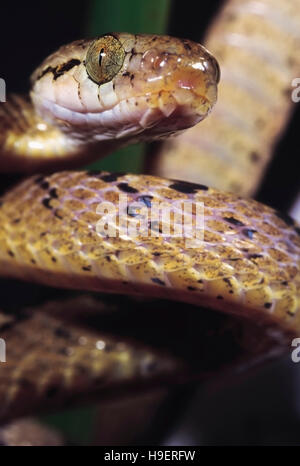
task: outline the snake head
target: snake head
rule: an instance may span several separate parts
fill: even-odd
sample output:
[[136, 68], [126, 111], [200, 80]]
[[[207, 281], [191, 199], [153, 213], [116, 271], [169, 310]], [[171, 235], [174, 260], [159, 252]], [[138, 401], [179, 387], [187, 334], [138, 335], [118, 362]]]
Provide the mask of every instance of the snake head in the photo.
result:
[[143, 140], [164, 137], [194, 125], [206, 117], [216, 102], [217, 94], [217, 86], [220, 76], [219, 66], [211, 54], [201, 45], [189, 40], [157, 35], [135, 35], [124, 33], [110, 33], [91, 40], [81, 40], [62, 47], [44, 61], [38, 69], [33, 73], [31, 97], [38, 111], [47, 121], [59, 126], [65, 131], [78, 134], [79, 138], [83, 137], [98, 141], [114, 139]]

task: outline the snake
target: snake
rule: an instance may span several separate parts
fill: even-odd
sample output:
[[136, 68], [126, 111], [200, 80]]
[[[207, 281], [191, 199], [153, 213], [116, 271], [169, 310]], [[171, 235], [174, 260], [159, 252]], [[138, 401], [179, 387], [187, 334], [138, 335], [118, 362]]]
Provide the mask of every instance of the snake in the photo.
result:
[[[183, 323], [187, 303], [203, 317], [197, 328], [202, 340], [208, 341], [212, 332], [204, 324], [214, 315], [219, 325], [211, 324], [216, 336], [232, 334], [241, 354], [236, 355], [239, 366], [251, 361], [263, 361], [290, 349], [291, 342], [300, 332], [300, 225], [288, 215], [247, 197], [254, 192], [267, 165], [273, 146], [286, 125], [292, 107], [286, 92], [288, 81], [300, 67], [292, 47], [300, 41], [297, 18], [292, 6], [280, 0], [248, 1], [230, 0], [222, 9], [205, 42], [216, 52], [218, 60], [203, 46], [190, 40], [166, 36], [111, 33], [65, 45], [47, 58], [32, 74], [30, 95], [12, 95], [0, 107], [0, 170], [5, 173], [20, 172], [27, 177], [2, 195], [0, 202], [0, 275], [4, 278], [23, 280], [53, 287], [102, 293], [132, 297], [138, 316], [150, 308], [151, 317], [159, 307], [157, 321], [165, 311], [170, 321], [175, 320], [175, 306]], [[103, 318], [117, 304], [90, 297], [77, 298], [15, 313], [4, 310], [0, 315], [0, 330], [7, 347], [7, 362], [1, 365], [0, 379], [1, 423], [38, 411], [147, 386], [178, 383], [199, 375], [199, 359], [192, 367], [179, 355], [131, 338], [119, 338], [85, 322], [90, 314]], [[114, 149], [139, 141], [163, 140], [153, 174], [135, 174], [77, 169], [82, 165], [105, 156]], [[190, 230], [203, 234], [187, 243], [186, 234], [174, 235], [184, 219]], [[169, 311], [152, 304], [152, 299], [173, 302]], [[160, 214], [153, 219], [152, 211], [157, 205], [171, 213], [167, 218]], [[263, 100], [261, 84], [267, 76], [270, 88]], [[198, 206], [205, 221], [202, 227], [197, 224]], [[241, 88], [237, 86], [238, 69], [246, 70], [240, 78]], [[107, 208], [115, 209], [112, 217], [107, 217]], [[280, 107], [276, 119], [269, 118]], [[249, 101], [249, 112], [245, 115], [245, 106]], [[269, 32], [273, 36], [262, 44]], [[147, 305], [143, 297], [151, 298]]]

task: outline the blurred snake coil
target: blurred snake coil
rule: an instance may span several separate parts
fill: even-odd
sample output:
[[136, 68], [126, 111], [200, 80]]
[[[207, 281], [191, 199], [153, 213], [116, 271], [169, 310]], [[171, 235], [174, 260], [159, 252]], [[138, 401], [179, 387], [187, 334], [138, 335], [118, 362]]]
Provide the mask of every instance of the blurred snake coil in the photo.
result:
[[[290, 84], [300, 70], [300, 0], [229, 0], [220, 11], [204, 42], [217, 60], [204, 47], [189, 40], [160, 36], [111, 33], [92, 40], [83, 39], [62, 47], [43, 62], [31, 77], [32, 88], [29, 96], [12, 95], [0, 108], [0, 167], [2, 172], [18, 172], [31, 176], [4, 194], [0, 202], [0, 275], [57, 287], [172, 300], [206, 308], [205, 315], [220, 311], [231, 316], [233, 338], [240, 345], [241, 353], [235, 363], [240, 367], [288, 351], [300, 328], [300, 226], [290, 217], [247, 197], [255, 193], [277, 140], [287, 124], [292, 106]], [[6, 341], [7, 361], [0, 369], [0, 422], [49, 408], [77, 402], [153, 384], [172, 384], [202, 376], [188, 362], [169, 353], [130, 339], [122, 341], [83, 324], [85, 315], [96, 313], [100, 305], [91, 298], [83, 298], [14, 314], [3, 312], [0, 316], [0, 336]], [[102, 215], [98, 206], [102, 203], [118, 204], [121, 196], [126, 196], [129, 203], [138, 202], [146, 217], [154, 204], [160, 202], [173, 212], [186, 201], [190, 204], [189, 224], [194, 225], [197, 203], [204, 204], [204, 237], [196, 247], [187, 248], [185, 238], [159, 235], [166, 225], [163, 218], [146, 224], [146, 231], [134, 237], [100, 235], [96, 227]], [[142, 175], [70, 170], [104, 156], [114, 149], [133, 142], [161, 139], [179, 132], [183, 133], [163, 142], [152, 163], [153, 174]], [[124, 219], [132, 226], [142, 217], [140, 211], [127, 209], [116, 212], [117, 226]], [[153, 317], [159, 326], [161, 313], [153, 309]], [[144, 303], [137, 297], [136, 305], [142, 315]], [[186, 312], [181, 305], [182, 321]], [[106, 311], [103, 303], [99, 313]]]

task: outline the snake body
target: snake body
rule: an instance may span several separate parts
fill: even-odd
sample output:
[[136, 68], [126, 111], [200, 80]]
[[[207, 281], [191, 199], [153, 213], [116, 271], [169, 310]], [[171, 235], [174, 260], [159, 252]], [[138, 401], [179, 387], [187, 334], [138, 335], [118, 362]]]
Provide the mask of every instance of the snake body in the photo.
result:
[[[119, 146], [139, 140], [150, 140], [168, 136], [194, 125], [207, 116], [215, 103], [219, 72], [218, 64], [205, 48], [190, 41], [167, 37], [109, 34], [93, 40], [78, 41], [62, 48], [45, 60], [32, 76], [31, 99], [14, 96], [1, 108], [0, 166], [3, 171], [45, 172], [29, 178], [10, 190], [0, 200], [0, 272], [2, 276], [22, 279], [59, 287], [171, 299], [233, 314], [244, 328], [256, 326], [257, 334], [264, 333], [263, 342], [272, 339], [272, 347], [286, 349], [291, 337], [296, 336], [300, 326], [300, 227], [291, 218], [255, 201], [208, 187], [204, 184], [150, 176], [100, 172], [66, 171], [50, 174], [56, 167], [63, 168], [92, 160]], [[53, 349], [59, 338], [61, 316], [30, 315], [20, 320], [3, 317], [2, 330], [7, 341], [12, 343], [21, 337], [29, 350], [19, 364], [20, 352], [8, 350], [9, 363], [1, 368], [0, 387], [3, 421], [45, 405], [49, 393], [54, 404], [66, 399], [75, 401], [91, 390], [102, 391], [122, 382], [143, 380], [143, 360], [156, 360], [158, 365], [153, 377], [169, 377], [183, 367], [173, 356], [166, 357], [147, 347], [136, 349], [133, 343], [121, 351], [116, 340], [111, 340], [99, 333], [70, 327], [68, 341], [71, 351], [64, 354]], [[187, 225], [196, 226], [197, 205], [203, 206], [205, 223], [202, 237], [191, 247], [187, 246], [185, 237], [161, 236], [166, 227], [171, 233], [183, 218], [180, 209], [185, 202], [191, 207], [186, 217]], [[99, 207], [104, 203], [116, 206], [116, 236], [98, 232], [98, 225], [105, 216]], [[153, 222], [150, 212], [154, 205], [160, 205], [172, 213], [168, 220], [159, 215]], [[123, 221], [133, 228], [144, 226], [134, 237], [120, 232]], [[30, 341], [34, 326], [45, 337], [46, 345], [38, 338]], [[268, 130], [270, 140], [284, 123], [282, 118], [280, 125]], [[256, 341], [257, 351], [266, 354], [266, 347]], [[46, 349], [43, 358], [38, 357], [38, 347]], [[128, 202], [124, 208], [119, 202], [125, 195]], [[99, 355], [98, 340], [103, 342]], [[252, 340], [248, 335], [246, 341], [249, 346]], [[223, 104], [222, 114], [229, 109]], [[109, 346], [113, 349], [108, 352], [102, 350]]]
[[[3, 197], [0, 214], [1, 233], [0, 268], [2, 274], [55, 286], [132, 294], [143, 294], [209, 306], [217, 309], [249, 314], [251, 310], [260, 312], [262, 318], [269, 317], [293, 327], [298, 318], [299, 303], [299, 226], [275, 211], [252, 200], [245, 201], [233, 194], [226, 194], [205, 186], [141, 175], [121, 175], [104, 172], [80, 172], [62, 172], [44, 177], [40, 176], [28, 179]], [[187, 237], [164, 237], [159, 233], [164, 231], [166, 220], [158, 215], [155, 221], [150, 212], [151, 206], [163, 202], [162, 206], [176, 213], [177, 202], [191, 202], [190, 217], [185, 219], [187, 225], [194, 226], [197, 204], [203, 202], [205, 223], [203, 239], [195, 247], [187, 245]], [[118, 206], [122, 194], [126, 196], [128, 203], [122, 210], [122, 204], [116, 211], [116, 231], [100, 234], [97, 225], [106, 216], [98, 206], [112, 201]], [[145, 221], [145, 228], [131, 238], [130, 229], [138, 222]], [[124, 219], [128, 229], [126, 236], [120, 232]], [[171, 222], [170, 227], [176, 228], [176, 216]], [[138, 208], [130, 209], [138, 201]]]

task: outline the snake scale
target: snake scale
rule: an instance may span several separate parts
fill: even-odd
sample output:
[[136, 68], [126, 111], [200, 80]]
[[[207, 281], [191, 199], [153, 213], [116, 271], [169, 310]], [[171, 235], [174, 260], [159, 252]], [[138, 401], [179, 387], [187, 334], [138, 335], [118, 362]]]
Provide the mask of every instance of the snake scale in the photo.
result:
[[[0, 275], [65, 288], [132, 295], [166, 299], [203, 307], [231, 315], [238, 329], [241, 347], [247, 348], [257, 360], [288, 349], [293, 337], [298, 335], [300, 324], [300, 227], [292, 218], [241, 195], [253, 193], [270, 157], [272, 147], [286, 124], [292, 106], [286, 92], [299, 69], [299, 58], [296, 52], [300, 37], [299, 1], [267, 0], [250, 1], [231, 0], [225, 4], [205, 41], [221, 63], [222, 75], [219, 103], [206, 120], [196, 125], [210, 113], [216, 101], [220, 72], [217, 61], [205, 48], [189, 40], [154, 35], [108, 34], [92, 40], [81, 40], [63, 47], [46, 59], [33, 74], [30, 97], [13, 95], [0, 108], [0, 167], [3, 172], [19, 172], [32, 175], [3, 195], [0, 202]], [[122, 341], [81, 324], [85, 309], [94, 312], [100, 303], [70, 303], [70, 309], [80, 308], [81, 319], [73, 319], [67, 303], [36, 311], [31, 309], [17, 314], [1, 313], [0, 329], [7, 346], [7, 363], [1, 366], [0, 379], [1, 421], [55, 406], [109, 393], [120, 387], [144, 386], [154, 381], [168, 384], [191, 376], [183, 359], [129, 339]], [[189, 130], [163, 144], [155, 171], [163, 176], [69, 170], [108, 154], [113, 149], [132, 142], [165, 138], [194, 126]], [[185, 237], [161, 236], [164, 227], [174, 228], [183, 218], [175, 214], [185, 202], [191, 207], [186, 217], [189, 225], [195, 225], [197, 205], [203, 205], [204, 232], [196, 247], [187, 247]], [[146, 219], [143, 232], [135, 236], [100, 234], [97, 228], [104, 214], [98, 207], [104, 203], [116, 206], [125, 195], [129, 206], [138, 204], [138, 208], [119, 208], [115, 217], [118, 234], [122, 220], [134, 228]], [[150, 211], [159, 202], [173, 213], [170, 223], [161, 216], [152, 222]], [[135, 305], [143, 312], [143, 302]]]

